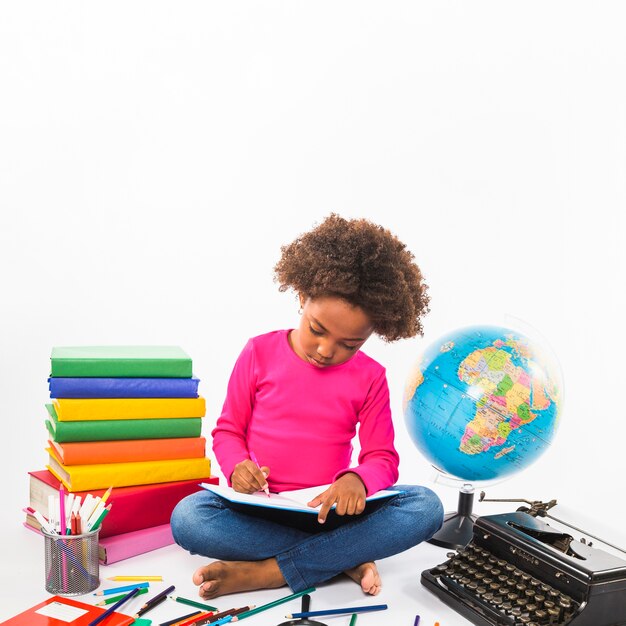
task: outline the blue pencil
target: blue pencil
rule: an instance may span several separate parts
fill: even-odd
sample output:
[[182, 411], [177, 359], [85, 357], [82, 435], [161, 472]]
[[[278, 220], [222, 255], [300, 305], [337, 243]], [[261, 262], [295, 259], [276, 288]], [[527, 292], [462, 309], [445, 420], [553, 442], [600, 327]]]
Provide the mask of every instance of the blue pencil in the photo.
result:
[[103, 613], [88, 624], [88, 626], [95, 626], [98, 624], [112, 613], [120, 606], [134, 596], [139, 592], [139, 586], [122, 598]]
[[299, 618], [343, 614], [352, 613], [369, 612], [385, 610], [389, 607], [385, 604], [381, 605], [374, 605], [333, 609], [317, 611], [294, 613], [285, 616], [288, 618]]
[[130, 591], [136, 588], [149, 588], [149, 582], [145, 582], [143, 583], [139, 583], [112, 588], [102, 590], [93, 594], [94, 595], [108, 595], [121, 592]]
[[223, 618], [219, 619], [216, 621], [211, 623], [211, 626], [216, 626], [222, 624], [228, 623], [228, 622], [232, 621], [232, 620], [234, 616], [230, 615], [228, 615]]

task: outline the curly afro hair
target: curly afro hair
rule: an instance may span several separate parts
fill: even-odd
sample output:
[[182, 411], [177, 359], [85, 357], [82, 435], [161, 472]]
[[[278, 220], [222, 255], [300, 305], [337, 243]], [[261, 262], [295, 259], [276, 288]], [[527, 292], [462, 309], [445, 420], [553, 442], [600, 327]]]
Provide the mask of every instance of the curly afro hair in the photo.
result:
[[338, 297], [364, 310], [372, 320], [375, 333], [388, 342], [423, 334], [421, 318], [428, 310], [427, 286], [412, 254], [401, 241], [388, 230], [365, 219], [347, 220], [332, 212], [322, 223], [281, 248], [281, 258], [274, 268], [275, 278], [281, 292], [291, 289], [313, 299], [326, 296]]

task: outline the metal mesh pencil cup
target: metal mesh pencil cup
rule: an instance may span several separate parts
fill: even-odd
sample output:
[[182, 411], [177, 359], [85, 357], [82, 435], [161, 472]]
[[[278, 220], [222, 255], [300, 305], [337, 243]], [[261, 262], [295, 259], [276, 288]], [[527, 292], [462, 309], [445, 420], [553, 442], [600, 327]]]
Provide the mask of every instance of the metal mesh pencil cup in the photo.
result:
[[79, 595], [91, 592], [99, 586], [99, 573], [98, 530], [79, 535], [67, 535], [49, 534], [43, 530], [45, 553], [45, 589], [51, 594], [68, 596]]

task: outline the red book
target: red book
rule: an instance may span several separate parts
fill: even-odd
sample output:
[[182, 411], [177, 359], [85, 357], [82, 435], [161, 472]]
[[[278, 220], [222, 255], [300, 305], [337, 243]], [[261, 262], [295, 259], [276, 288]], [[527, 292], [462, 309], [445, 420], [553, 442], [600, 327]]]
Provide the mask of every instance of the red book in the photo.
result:
[[[54, 596], [1, 623], [4, 625], [19, 626], [66, 626], [70, 623], [74, 626], [87, 626], [95, 619], [104, 613], [106, 609], [81, 602], [67, 597]], [[128, 626], [135, 620], [131, 617], [114, 611], [102, 622], [108, 626]]]
[[[113, 504], [101, 527], [100, 538], [121, 534], [165, 524], [169, 524], [172, 511], [178, 502], [186, 496], [201, 490], [199, 483], [204, 482], [219, 484], [218, 477], [210, 477], [201, 479], [115, 488], [106, 503]], [[30, 507], [47, 516], [48, 495], [57, 495], [61, 484], [48, 470], [30, 472]], [[73, 495], [83, 498], [89, 493], [95, 496], [103, 496], [105, 489], [86, 492], [77, 492]]]

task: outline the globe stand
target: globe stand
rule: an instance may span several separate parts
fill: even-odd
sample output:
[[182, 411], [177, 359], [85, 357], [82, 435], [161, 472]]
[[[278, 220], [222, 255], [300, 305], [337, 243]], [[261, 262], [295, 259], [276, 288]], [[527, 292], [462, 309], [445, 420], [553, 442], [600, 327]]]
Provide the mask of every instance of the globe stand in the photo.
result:
[[443, 524], [441, 528], [428, 542], [441, 547], [452, 549], [457, 549], [463, 547], [468, 544], [472, 537], [474, 522], [478, 516], [472, 515], [474, 496], [474, 488], [470, 485], [465, 485], [459, 490], [458, 508], [457, 512], [452, 512], [445, 514]]

